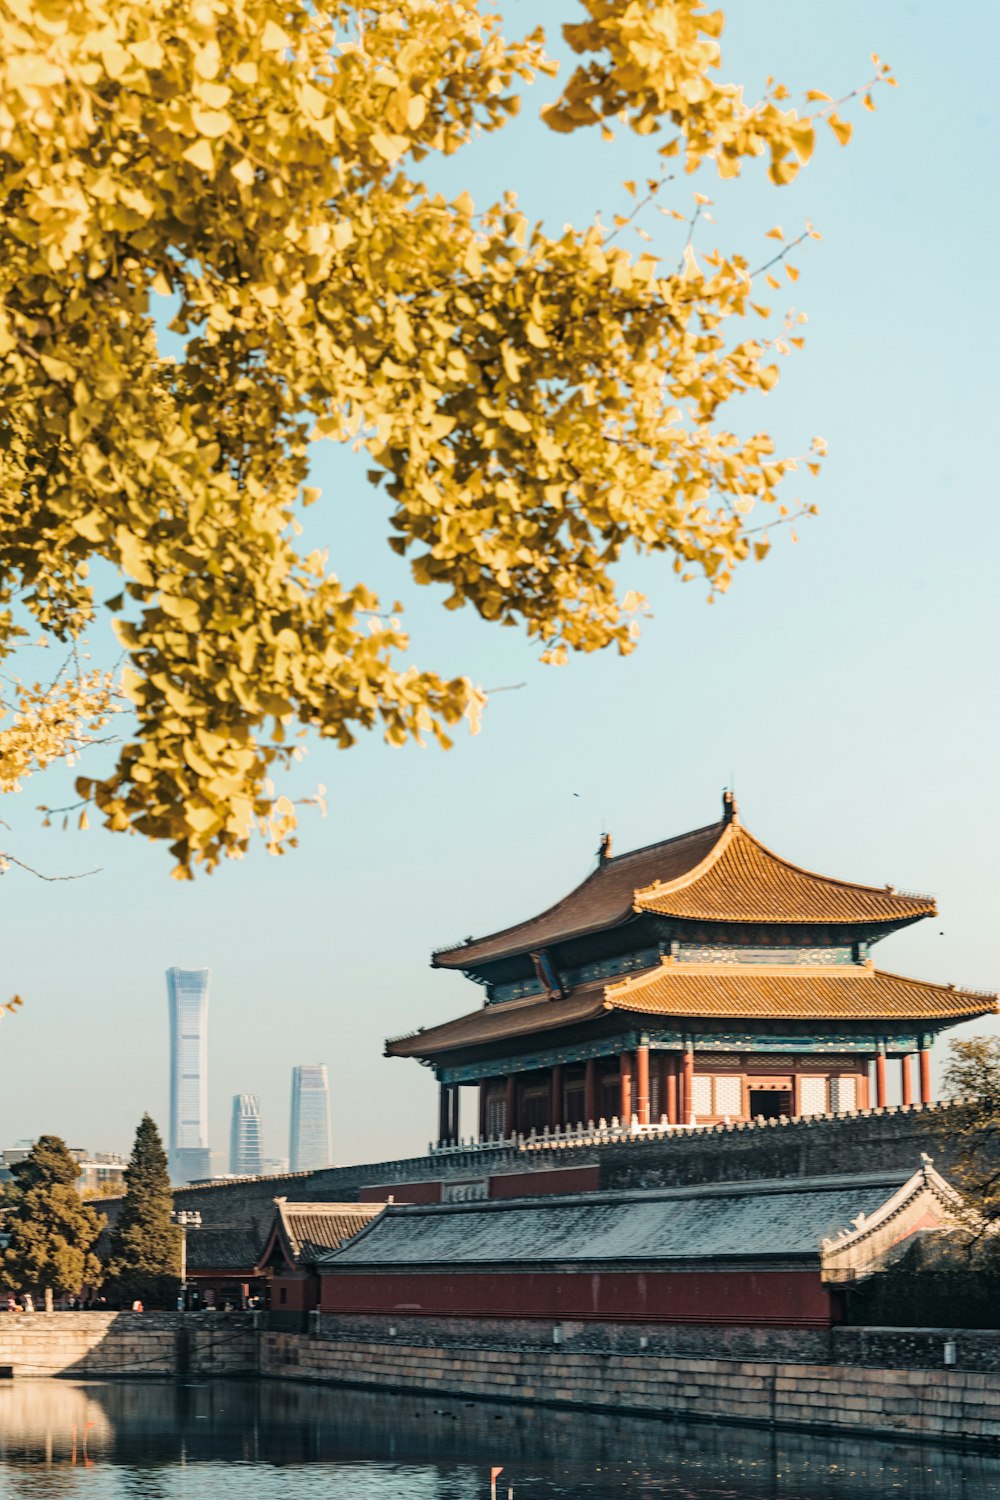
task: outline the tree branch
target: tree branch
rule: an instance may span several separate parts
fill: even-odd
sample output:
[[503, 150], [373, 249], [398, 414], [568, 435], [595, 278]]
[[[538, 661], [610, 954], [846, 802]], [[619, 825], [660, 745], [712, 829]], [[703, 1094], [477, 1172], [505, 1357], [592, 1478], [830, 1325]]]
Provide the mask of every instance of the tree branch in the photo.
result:
[[8, 866], [13, 865], [46, 882], [56, 882], [71, 881], [89, 877], [101, 872], [102, 866], [88, 871], [65, 875], [49, 875], [41, 872], [15, 857], [7, 851], [0, 850], [0, 873], [4, 872]]

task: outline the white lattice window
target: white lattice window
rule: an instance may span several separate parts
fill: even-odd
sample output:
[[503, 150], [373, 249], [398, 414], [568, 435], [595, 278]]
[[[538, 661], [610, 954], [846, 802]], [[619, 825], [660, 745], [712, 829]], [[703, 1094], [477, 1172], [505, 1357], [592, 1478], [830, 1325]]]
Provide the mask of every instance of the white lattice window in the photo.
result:
[[714, 1080], [715, 1090], [715, 1114], [719, 1116], [741, 1117], [743, 1106], [742, 1102], [743, 1096], [742, 1077], [738, 1075], [717, 1075]]
[[706, 1117], [711, 1115], [713, 1102], [712, 1093], [712, 1077], [708, 1075], [694, 1075], [692, 1082], [692, 1097], [691, 1104], [693, 1114], [697, 1117]]
[[494, 1096], [487, 1099], [486, 1124], [487, 1135], [491, 1137], [503, 1136], [507, 1135], [507, 1101], [505, 1096]]
[[812, 1115], [826, 1113], [828, 1106], [827, 1100], [828, 1084], [827, 1078], [822, 1076], [815, 1077], [805, 1076], [800, 1078], [800, 1114], [805, 1115]]
[[857, 1079], [853, 1076], [834, 1077], [830, 1080], [831, 1110], [835, 1112], [854, 1111], [857, 1107]]

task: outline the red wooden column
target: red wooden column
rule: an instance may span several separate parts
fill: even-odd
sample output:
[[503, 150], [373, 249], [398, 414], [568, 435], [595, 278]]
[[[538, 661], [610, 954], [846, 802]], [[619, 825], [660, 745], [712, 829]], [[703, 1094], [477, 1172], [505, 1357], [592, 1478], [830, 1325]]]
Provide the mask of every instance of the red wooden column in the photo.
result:
[[930, 1060], [930, 1048], [926, 1045], [922, 1045], [919, 1052], [920, 1082], [921, 1102], [929, 1105], [932, 1101], [932, 1094]]
[[459, 1139], [460, 1127], [459, 1109], [460, 1105], [460, 1090], [458, 1085], [452, 1085], [450, 1090], [451, 1096], [450, 1121], [450, 1138], [453, 1143], [457, 1143]]
[[561, 1064], [555, 1064], [552, 1068], [550, 1078], [550, 1128], [554, 1131], [561, 1129], [563, 1122], [563, 1070]]
[[681, 1107], [683, 1123], [694, 1124], [693, 1109], [693, 1094], [694, 1056], [693, 1043], [686, 1042], [683, 1061], [683, 1086]]
[[450, 1121], [450, 1109], [449, 1086], [442, 1082], [439, 1086], [439, 1114], [438, 1145], [447, 1144]]
[[511, 1074], [506, 1079], [506, 1101], [507, 1135], [515, 1134], [517, 1130], [516, 1104], [517, 1100], [516, 1075]]
[[885, 1107], [887, 1098], [886, 1077], [886, 1058], [884, 1044], [881, 1044], [876, 1055], [876, 1107], [881, 1108]]
[[639, 1125], [646, 1125], [650, 1124], [650, 1089], [649, 1066], [649, 1043], [641, 1043], [636, 1047], [635, 1063], [636, 1067], [637, 1115]]
[[664, 1056], [665, 1092], [665, 1111], [668, 1123], [675, 1126], [678, 1122], [678, 1088], [677, 1065], [676, 1058], [672, 1055]]
[[479, 1087], [479, 1120], [478, 1127], [480, 1140], [485, 1139], [487, 1132], [487, 1093], [488, 1085], [487, 1081], [483, 1081]]
[[586, 1059], [585, 1067], [584, 1090], [584, 1125], [596, 1124], [598, 1115], [597, 1100], [597, 1062], [595, 1058]]
[[901, 1101], [904, 1106], [913, 1104], [912, 1074], [910, 1065], [911, 1059], [907, 1053], [900, 1058], [901, 1080]]
[[625, 1051], [620, 1054], [620, 1100], [619, 1117], [622, 1124], [627, 1124], [631, 1121], [632, 1105], [632, 1060], [630, 1052]]

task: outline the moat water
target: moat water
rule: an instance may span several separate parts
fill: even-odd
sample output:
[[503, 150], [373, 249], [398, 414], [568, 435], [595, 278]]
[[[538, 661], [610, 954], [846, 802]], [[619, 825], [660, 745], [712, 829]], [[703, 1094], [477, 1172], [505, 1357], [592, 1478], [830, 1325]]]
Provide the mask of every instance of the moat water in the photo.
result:
[[500, 1500], [553, 1500], [872, 1500], [996, 1500], [1000, 1495], [1000, 1456], [885, 1441], [824, 1438], [730, 1427], [628, 1418], [270, 1382], [76, 1382], [42, 1380], [0, 1383], [0, 1500], [284, 1500], [487, 1500], [491, 1466], [504, 1466], [496, 1488]]

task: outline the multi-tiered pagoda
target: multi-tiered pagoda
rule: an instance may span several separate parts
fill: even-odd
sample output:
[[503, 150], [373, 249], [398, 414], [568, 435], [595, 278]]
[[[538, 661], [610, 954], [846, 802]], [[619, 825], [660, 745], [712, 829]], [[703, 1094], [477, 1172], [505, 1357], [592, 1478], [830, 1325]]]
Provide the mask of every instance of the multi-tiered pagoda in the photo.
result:
[[483, 1007], [456, 1020], [387, 1043], [387, 1056], [416, 1057], [433, 1068], [440, 1084], [440, 1141], [446, 1143], [458, 1135], [458, 1088], [479, 1085], [479, 1135], [491, 1138], [617, 1118], [641, 1127], [814, 1115], [886, 1104], [888, 1058], [899, 1062], [902, 1103], [914, 1102], [913, 1057], [919, 1057], [919, 1099], [931, 1102], [929, 1048], [942, 1028], [998, 1010], [997, 996], [906, 978], [874, 967], [872, 945], [899, 928], [936, 913], [935, 899], [820, 876], [777, 857], [741, 825], [734, 796], [726, 792], [720, 822], [613, 858], [605, 837], [596, 868], [571, 894], [538, 916], [497, 933], [433, 953], [433, 966], [462, 971], [487, 991]]

